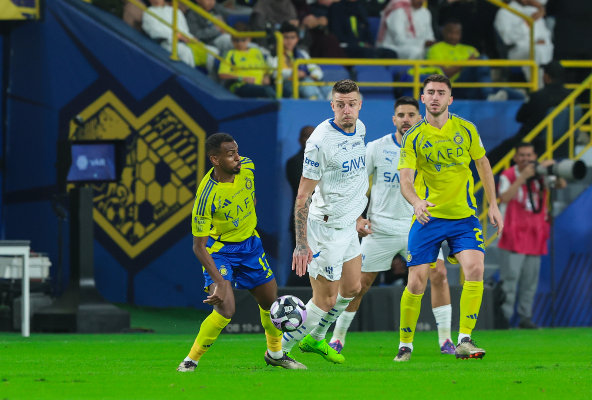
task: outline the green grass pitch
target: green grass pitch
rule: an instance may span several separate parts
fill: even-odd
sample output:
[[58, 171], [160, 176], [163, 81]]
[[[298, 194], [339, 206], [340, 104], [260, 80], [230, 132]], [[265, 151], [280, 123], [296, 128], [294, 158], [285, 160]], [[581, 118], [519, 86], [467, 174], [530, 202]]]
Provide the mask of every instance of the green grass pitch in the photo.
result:
[[[346, 359], [344, 365], [332, 365], [316, 355], [295, 353], [297, 359], [309, 367], [307, 371], [290, 371], [264, 366], [265, 339], [263, 334], [222, 335], [203, 358], [195, 373], [179, 373], [174, 370], [189, 351], [203, 314], [196, 312], [193, 320], [184, 319], [173, 311], [157, 311], [164, 322], [153, 334], [72, 335], [47, 335], [35, 334], [26, 339], [16, 334], [0, 334], [0, 399], [263, 399], [510, 399], [592, 399], [592, 329], [548, 329], [537, 331], [479, 331], [474, 334], [475, 341], [488, 352], [483, 360], [456, 360], [453, 356], [439, 355], [436, 332], [420, 332], [416, 335], [414, 355], [409, 363], [394, 363], [398, 342], [398, 332], [350, 333], [343, 353]], [[134, 326], [150, 326], [142, 313], [134, 312], [132, 321]]]

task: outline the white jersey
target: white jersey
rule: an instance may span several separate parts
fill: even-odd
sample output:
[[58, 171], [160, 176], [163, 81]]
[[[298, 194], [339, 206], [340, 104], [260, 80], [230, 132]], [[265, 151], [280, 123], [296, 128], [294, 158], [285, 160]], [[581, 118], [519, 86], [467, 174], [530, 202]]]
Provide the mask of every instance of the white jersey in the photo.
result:
[[354, 133], [346, 133], [335, 124], [333, 119], [329, 119], [317, 126], [307, 141], [304, 155], [303, 174], [305, 178], [319, 181], [312, 198], [312, 203], [309, 210], [309, 218], [319, 222], [327, 227], [340, 228], [348, 227], [356, 221], [366, 207], [367, 201], [366, 193], [369, 185], [366, 170], [366, 149], [364, 140], [366, 132], [364, 124], [358, 119]]
[[402, 195], [398, 167], [401, 147], [396, 141], [395, 134], [388, 134], [379, 139], [369, 143], [366, 152], [366, 166], [368, 176], [373, 175], [370, 203], [367, 216], [372, 224], [371, 228], [374, 232], [391, 235], [409, 233], [412, 217], [414, 213], [413, 208]]

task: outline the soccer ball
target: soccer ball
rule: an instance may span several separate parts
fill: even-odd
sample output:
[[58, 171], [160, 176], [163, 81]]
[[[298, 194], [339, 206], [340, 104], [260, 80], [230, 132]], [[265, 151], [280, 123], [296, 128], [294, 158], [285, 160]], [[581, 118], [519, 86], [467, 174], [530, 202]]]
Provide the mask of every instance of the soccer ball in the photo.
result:
[[278, 298], [272, 305], [270, 311], [270, 316], [273, 323], [278, 329], [284, 332], [291, 332], [297, 330], [305, 322], [307, 315], [306, 308], [300, 299], [294, 296], [288, 295]]

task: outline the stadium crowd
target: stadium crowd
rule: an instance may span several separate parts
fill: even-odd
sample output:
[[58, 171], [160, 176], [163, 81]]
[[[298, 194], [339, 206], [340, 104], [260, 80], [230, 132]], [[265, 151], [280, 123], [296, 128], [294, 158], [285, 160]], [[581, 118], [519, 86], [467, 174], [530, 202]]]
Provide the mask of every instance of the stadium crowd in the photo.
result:
[[[273, 32], [281, 31], [287, 44], [284, 53], [286, 68], [297, 58], [321, 57], [330, 58], [385, 58], [442, 60], [489, 59], [529, 59], [529, 27], [521, 18], [484, 0], [204, 0], [193, 0], [206, 11], [239, 31], [267, 31], [267, 37], [251, 40], [236, 38], [181, 3], [177, 18], [179, 22], [178, 53], [182, 61], [201, 70], [241, 97], [275, 97], [273, 69], [278, 63]], [[588, 22], [592, 17], [592, 3], [585, 0], [510, 0], [508, 6], [534, 18], [535, 60], [542, 67], [554, 59], [592, 59], [592, 42], [577, 40], [592, 35], [592, 27]], [[440, 67], [421, 70], [424, 74], [443, 73], [453, 81], [466, 82], [517, 81], [530, 79], [530, 68], [506, 68], [494, 72], [489, 68]], [[171, 29], [141, 10], [128, 0], [124, 0], [123, 19], [133, 27], [142, 31], [170, 52], [172, 48]], [[523, 94], [509, 89], [496, 91], [488, 89], [466, 89], [454, 96], [461, 98], [499, 100], [524, 98]], [[165, 0], [143, 0], [152, 12], [172, 24], [172, 6]], [[301, 66], [297, 78], [302, 81], [324, 81], [323, 68], [310, 64]], [[249, 68], [262, 68], [261, 72], [229, 70], [189, 38], [195, 38], [236, 67]], [[300, 98], [315, 99], [326, 97], [326, 92], [312, 85], [299, 92]], [[393, 80], [407, 81], [411, 79], [408, 67], [390, 69]], [[567, 82], [581, 82], [588, 72], [572, 69], [566, 77]], [[287, 69], [282, 73], [285, 79], [284, 97], [291, 97], [291, 71]], [[356, 69], [339, 67], [340, 73], [356, 79]]]

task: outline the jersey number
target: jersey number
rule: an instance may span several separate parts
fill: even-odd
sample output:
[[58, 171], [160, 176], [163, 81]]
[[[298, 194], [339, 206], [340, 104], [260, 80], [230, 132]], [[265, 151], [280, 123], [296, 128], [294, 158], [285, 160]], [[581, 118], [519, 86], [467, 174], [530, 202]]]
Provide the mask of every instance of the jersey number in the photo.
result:
[[265, 257], [265, 252], [264, 254], [263, 252], [262, 257], [259, 258], [259, 262], [261, 265], [263, 269], [263, 271], [267, 271], [266, 279], [267, 278], [269, 278], [273, 273], [271, 269], [268, 264], [268, 263]]
[[484, 249], [484, 245], [482, 235], [482, 230], [477, 228], [474, 228], [476, 240], [481, 243], [477, 246]]

